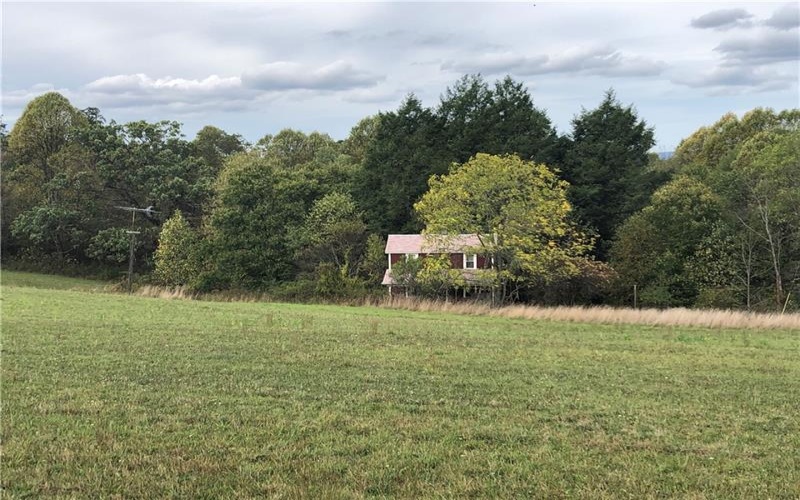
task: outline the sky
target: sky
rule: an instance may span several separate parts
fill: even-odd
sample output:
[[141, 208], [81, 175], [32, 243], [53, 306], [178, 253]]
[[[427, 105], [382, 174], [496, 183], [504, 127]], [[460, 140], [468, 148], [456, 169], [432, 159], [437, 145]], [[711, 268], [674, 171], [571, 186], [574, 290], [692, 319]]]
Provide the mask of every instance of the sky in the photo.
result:
[[362, 117], [396, 109], [407, 94], [415, 93], [425, 105], [435, 107], [444, 91], [466, 73], [480, 73], [490, 82], [508, 75], [527, 86], [537, 107], [546, 112], [560, 133], [569, 133], [574, 116], [599, 104], [606, 90], [613, 87], [620, 102], [634, 106], [639, 116], [655, 129], [657, 151], [670, 151], [700, 126], [712, 124], [727, 111], [741, 114], [756, 107], [800, 108], [800, 16], [797, 3], [577, 2], [456, 3], [160, 3], [19, 3], [4, 1], [2, 5], [2, 120], [11, 126], [31, 99], [52, 89], [63, 94], [78, 108], [97, 107], [108, 120], [178, 120], [189, 138], [205, 125], [214, 125], [252, 141], [285, 128], [323, 132], [342, 140]]

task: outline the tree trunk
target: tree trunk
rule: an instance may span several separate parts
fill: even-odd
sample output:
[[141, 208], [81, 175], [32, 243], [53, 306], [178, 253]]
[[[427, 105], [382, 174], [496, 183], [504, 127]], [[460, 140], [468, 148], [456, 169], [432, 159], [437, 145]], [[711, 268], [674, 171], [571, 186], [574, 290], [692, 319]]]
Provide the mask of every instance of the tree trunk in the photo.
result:
[[774, 277], [776, 308], [780, 310], [783, 303], [784, 292], [782, 282], [780, 256], [780, 238], [773, 234], [773, 228], [770, 222], [769, 206], [766, 200], [762, 205], [761, 200], [758, 200], [758, 206], [760, 215], [764, 226], [766, 238], [769, 248], [773, 269]]

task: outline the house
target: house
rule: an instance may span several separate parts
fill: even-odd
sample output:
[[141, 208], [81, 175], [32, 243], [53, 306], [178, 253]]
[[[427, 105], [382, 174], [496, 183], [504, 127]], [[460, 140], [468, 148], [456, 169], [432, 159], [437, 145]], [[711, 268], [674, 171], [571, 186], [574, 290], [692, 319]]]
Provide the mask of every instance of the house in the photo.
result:
[[[467, 283], [477, 282], [478, 270], [491, 268], [491, 262], [485, 255], [481, 255], [478, 251], [483, 245], [478, 235], [474, 234], [444, 235], [398, 234], [389, 234], [385, 250], [388, 262], [388, 268], [385, 273], [381, 284], [389, 287], [389, 292], [392, 296], [393, 289], [400, 286], [392, 276], [392, 267], [402, 260], [426, 258], [426, 256], [448, 254], [452, 269], [462, 270]], [[466, 288], [462, 291], [466, 294]]]

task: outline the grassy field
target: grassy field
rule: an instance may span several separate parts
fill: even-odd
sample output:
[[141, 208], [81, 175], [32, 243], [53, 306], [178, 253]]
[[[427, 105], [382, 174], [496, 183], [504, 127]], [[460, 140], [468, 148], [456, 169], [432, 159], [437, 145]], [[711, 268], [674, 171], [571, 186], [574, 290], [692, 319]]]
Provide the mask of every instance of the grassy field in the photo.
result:
[[102, 284], [3, 272], [2, 309], [2, 488], [5, 497], [208, 498], [296, 497], [328, 498], [371, 497], [569, 497], [800, 498], [800, 331], [758, 331], [565, 323], [368, 308], [163, 300], [101, 293]]

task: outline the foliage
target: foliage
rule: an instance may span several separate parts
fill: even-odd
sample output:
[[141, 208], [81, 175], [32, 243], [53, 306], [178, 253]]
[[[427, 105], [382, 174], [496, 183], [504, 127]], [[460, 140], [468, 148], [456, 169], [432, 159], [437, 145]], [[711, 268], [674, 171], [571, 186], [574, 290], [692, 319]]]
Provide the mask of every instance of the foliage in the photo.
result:
[[96, 227], [98, 183], [94, 170], [91, 155], [78, 141], [82, 131], [89, 123], [86, 116], [71, 105], [67, 99], [57, 93], [51, 92], [35, 98], [29, 103], [8, 136], [7, 146], [3, 147], [3, 225], [12, 231], [3, 236], [13, 241], [4, 241], [5, 248], [24, 248], [23, 252], [36, 258], [79, 259], [83, 257], [88, 235], [93, 233]]
[[295, 232], [293, 244], [299, 267], [316, 268], [322, 263], [331, 264], [334, 268], [351, 276], [357, 272], [359, 259], [363, 251], [366, 235], [366, 227], [350, 194], [331, 193], [315, 201], [299, 229]]
[[618, 238], [612, 250], [612, 265], [619, 272], [621, 280], [628, 285], [638, 284], [642, 292], [642, 304], [656, 306], [679, 305], [691, 305], [697, 295], [698, 283], [686, 268], [687, 263], [697, 254], [709, 230], [721, 215], [721, 201], [707, 186], [696, 180], [685, 176], [680, 176], [654, 193], [651, 204], [623, 224], [618, 233]]
[[532, 99], [523, 83], [515, 81], [509, 76], [495, 82], [493, 89], [480, 75], [466, 75], [445, 91], [436, 113], [442, 121], [446, 140], [453, 161], [460, 163], [466, 162], [477, 153], [498, 154], [515, 154], [524, 159], [550, 164], [560, 156], [559, 142], [552, 124], [544, 112], [534, 107]]
[[169, 286], [178, 286], [191, 285], [197, 281], [201, 270], [203, 257], [200, 253], [197, 235], [184, 218], [180, 211], [176, 210], [174, 214], [163, 224], [154, 258], [155, 263], [154, 276], [158, 283]]
[[416, 276], [416, 281], [418, 288], [418, 292], [423, 296], [439, 297], [443, 296], [447, 297], [450, 290], [459, 289], [464, 288], [467, 284], [463, 271], [452, 267], [450, 258], [448, 254], [433, 254], [421, 259], [421, 267]]
[[405, 289], [407, 293], [412, 294], [418, 290], [418, 278], [419, 274], [422, 269], [424, 259], [414, 258], [409, 257], [393, 264], [390, 271], [390, 275], [395, 284]]
[[366, 240], [364, 253], [361, 265], [360, 272], [366, 279], [368, 284], [377, 285], [381, 283], [387, 268], [387, 257], [385, 253], [386, 240], [377, 234], [369, 234]]
[[[130, 237], [124, 228], [109, 228], [98, 231], [91, 239], [87, 251], [87, 256], [98, 261], [114, 263], [118, 264], [125, 262], [129, 259], [130, 247]], [[141, 246], [139, 240], [135, 240], [135, 248]]]
[[248, 289], [261, 289], [292, 278], [295, 270], [287, 235], [303, 219], [308, 207], [306, 203], [311, 188], [304, 180], [301, 173], [275, 168], [269, 160], [255, 153], [242, 153], [233, 156], [227, 162], [215, 186], [215, 197], [209, 220], [209, 235], [217, 286], [222, 287], [238, 286]]
[[348, 265], [338, 267], [329, 262], [320, 262], [315, 269], [315, 297], [326, 299], [339, 299], [343, 298], [352, 299], [357, 299], [367, 296], [367, 291], [366, 283], [357, 276], [353, 275], [350, 271]]
[[197, 134], [191, 145], [195, 155], [203, 159], [211, 174], [216, 175], [222, 168], [225, 160], [230, 156], [236, 153], [244, 152], [246, 145], [245, 141], [239, 134], [229, 134], [219, 128], [211, 126], [204, 126]]
[[76, 136], [79, 128], [85, 125], [86, 119], [66, 98], [56, 92], [49, 92], [34, 99], [27, 105], [8, 137], [8, 148], [18, 164], [27, 165], [45, 182], [50, 181], [58, 171], [51, 162], [52, 158]]
[[494, 259], [496, 274], [496, 283], [502, 287], [504, 299], [526, 287], [550, 282], [555, 279], [574, 275], [578, 272], [576, 260], [582, 258], [591, 247], [591, 243], [578, 229], [570, 217], [571, 207], [566, 198], [566, 184], [544, 165], [524, 161], [516, 156], [498, 156], [478, 154], [466, 164], [454, 166], [449, 174], [430, 178], [430, 189], [415, 206], [420, 218], [426, 225], [425, 233], [454, 235], [462, 233], [478, 234], [482, 247], [476, 252]]
[[421, 226], [413, 217], [413, 205], [426, 190], [428, 178], [432, 175], [447, 172], [448, 154], [442, 150], [442, 129], [438, 119], [431, 110], [423, 107], [421, 101], [413, 95], [409, 95], [397, 111], [380, 114], [378, 127], [373, 139], [367, 147], [363, 163], [363, 169], [359, 171], [354, 181], [353, 194], [360, 207], [364, 210], [370, 231], [379, 234], [418, 232]]
[[81, 216], [77, 211], [55, 206], [43, 205], [24, 212], [15, 219], [11, 227], [12, 235], [23, 243], [30, 256], [34, 257], [55, 256], [60, 260], [74, 259], [78, 253], [78, 249], [87, 236], [81, 226]]
[[[479, 75], [466, 75], [447, 88], [434, 108], [410, 94], [397, 109], [360, 120], [342, 142], [322, 133], [285, 129], [250, 146], [241, 136], [208, 125], [190, 141], [177, 121], [108, 123], [97, 108], [75, 109], [65, 97], [51, 91], [32, 100], [9, 132], [0, 118], [0, 208], [3, 256], [32, 267], [114, 274], [127, 256], [125, 229], [131, 224], [130, 214], [114, 206], [155, 207], [156, 214], [136, 218], [136, 262], [147, 270], [152, 265], [163, 220], [179, 209], [196, 240], [196, 254], [204, 256], [192, 286], [204, 290], [223, 289], [284, 290], [308, 298], [315, 294], [330, 295], [336, 286], [358, 295], [380, 282], [386, 267], [385, 234], [420, 231], [428, 223], [427, 233], [479, 233], [483, 241], [477, 250], [495, 261], [490, 286], [500, 298], [541, 303], [627, 302], [636, 283], [645, 305], [738, 305], [751, 309], [781, 309], [800, 293], [800, 171], [800, 110], [755, 109], [741, 116], [730, 114], [687, 137], [669, 160], [649, 152], [654, 131], [609, 90], [598, 107], [575, 116], [571, 136], [559, 136], [524, 84], [509, 77], [490, 83]], [[451, 287], [433, 260], [417, 287], [432, 296]], [[515, 168], [479, 158], [516, 153]], [[478, 174], [459, 175], [460, 165], [483, 162]], [[586, 259], [592, 243], [586, 234], [600, 236], [594, 260]], [[520, 164], [546, 165], [547, 174]], [[422, 218], [425, 211], [437, 214], [431, 222]], [[430, 194], [430, 187], [454, 196]], [[289, 281], [304, 281], [292, 291]]]
[[573, 128], [564, 166], [564, 176], [571, 185], [568, 195], [582, 220], [598, 233], [599, 239], [597, 250], [600, 257], [605, 259], [609, 243], [619, 225], [629, 216], [644, 207], [659, 178], [647, 168], [651, 161], [647, 153], [655, 143], [653, 129], [638, 117], [632, 106], [625, 107], [617, 99], [613, 90], [608, 90], [598, 108], [584, 111], [572, 121]]
[[379, 128], [381, 119], [380, 115], [373, 115], [362, 119], [352, 128], [348, 137], [342, 144], [342, 152], [350, 156], [356, 164], [361, 165], [365, 159], [368, 147], [374, 141]]
[[[797, 208], [800, 197], [800, 110], [788, 110], [777, 113], [767, 109], [756, 109], [739, 118], [729, 113], [710, 127], [703, 127], [682, 142], [670, 163], [678, 177], [654, 195], [649, 206], [629, 219], [621, 228], [612, 253], [612, 262], [626, 282], [642, 284], [645, 299], [648, 287], [659, 287], [658, 304], [743, 306], [764, 309], [770, 301], [773, 309], [782, 309], [789, 289], [798, 285], [796, 281], [800, 267], [800, 237], [797, 230], [800, 225]], [[771, 287], [771, 300], [763, 301]]]

